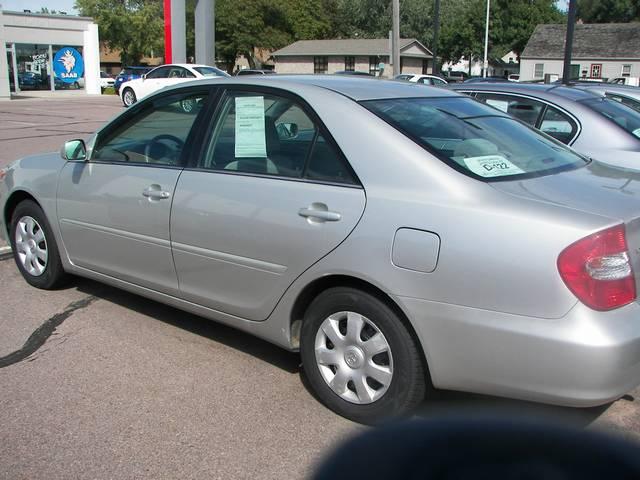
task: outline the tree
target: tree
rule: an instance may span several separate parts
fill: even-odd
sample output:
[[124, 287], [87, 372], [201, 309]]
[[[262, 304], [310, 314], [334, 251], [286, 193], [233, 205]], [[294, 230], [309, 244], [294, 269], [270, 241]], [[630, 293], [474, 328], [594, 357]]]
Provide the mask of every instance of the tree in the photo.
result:
[[586, 23], [625, 23], [635, 21], [640, 21], [640, 2], [637, 0], [578, 0], [577, 7], [577, 16]]
[[99, 26], [100, 39], [112, 50], [120, 50], [121, 62], [125, 65], [138, 64], [143, 56], [148, 55], [153, 51], [158, 52], [163, 49], [163, 17], [161, 0], [76, 0], [75, 7], [82, 15], [93, 17]]

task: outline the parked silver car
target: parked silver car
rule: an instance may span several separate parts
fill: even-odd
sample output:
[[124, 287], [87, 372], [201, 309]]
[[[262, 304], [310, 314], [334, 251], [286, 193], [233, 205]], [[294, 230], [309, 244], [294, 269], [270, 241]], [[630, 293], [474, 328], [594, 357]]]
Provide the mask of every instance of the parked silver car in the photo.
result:
[[[585, 155], [616, 166], [640, 170], [640, 112], [604, 95], [588, 86], [570, 87], [559, 85], [511, 83], [463, 84], [449, 86], [453, 90], [469, 94], [475, 98], [517, 118], [568, 145]], [[594, 89], [600, 84], [594, 84]]]
[[318, 398], [339, 414], [366, 423], [409, 411], [423, 400], [429, 386], [577, 406], [597, 405], [614, 400], [640, 384], [640, 311], [636, 287], [640, 265], [640, 175], [588, 160], [503, 113], [457, 93], [419, 85], [342, 77], [264, 77], [195, 82], [157, 93], [124, 112], [89, 139], [67, 141], [61, 153], [25, 157], [1, 172], [0, 195], [2, 230], [9, 236], [18, 269], [32, 286], [54, 289], [68, 273], [92, 278], [241, 329], [292, 351], [300, 350], [305, 373]]
[[606, 96], [606, 97], [624, 104], [640, 112], [640, 89], [639, 87], [607, 83], [602, 83], [590, 85], [584, 83], [575, 86], [578, 88], [600, 94]]

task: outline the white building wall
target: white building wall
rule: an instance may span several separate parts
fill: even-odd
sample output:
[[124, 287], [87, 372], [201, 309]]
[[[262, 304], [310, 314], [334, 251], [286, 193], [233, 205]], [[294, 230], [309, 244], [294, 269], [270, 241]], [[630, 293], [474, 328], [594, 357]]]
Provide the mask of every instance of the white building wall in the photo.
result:
[[10, 88], [8, 70], [8, 65], [6, 61], [7, 57], [3, 19], [2, 8], [0, 4], [0, 99], [10, 99]]
[[[623, 65], [631, 65], [631, 77], [640, 77], [640, 60], [616, 60], [594, 59], [577, 59], [570, 62], [574, 65], [580, 65], [580, 76], [582, 77], [585, 71], [587, 77], [591, 77], [591, 66], [594, 64], [602, 64], [602, 78], [612, 78], [621, 77]], [[551, 60], [531, 59], [521, 59], [520, 68], [520, 81], [537, 80], [545, 77], [535, 77], [535, 65], [541, 63], [544, 65], [543, 70], [543, 75], [548, 73], [557, 75], [562, 78], [563, 64], [563, 60]]]

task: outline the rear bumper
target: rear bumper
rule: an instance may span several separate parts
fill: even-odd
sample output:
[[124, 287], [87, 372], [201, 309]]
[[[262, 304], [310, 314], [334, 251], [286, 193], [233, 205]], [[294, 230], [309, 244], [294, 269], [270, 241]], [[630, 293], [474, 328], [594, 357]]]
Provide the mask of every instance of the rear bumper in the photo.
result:
[[584, 407], [605, 404], [620, 397], [640, 384], [640, 306], [635, 303], [610, 312], [596, 312], [579, 303], [563, 318], [553, 320], [499, 313], [402, 297], [395, 297], [408, 315], [422, 343], [435, 387], [480, 393], [562, 405]]

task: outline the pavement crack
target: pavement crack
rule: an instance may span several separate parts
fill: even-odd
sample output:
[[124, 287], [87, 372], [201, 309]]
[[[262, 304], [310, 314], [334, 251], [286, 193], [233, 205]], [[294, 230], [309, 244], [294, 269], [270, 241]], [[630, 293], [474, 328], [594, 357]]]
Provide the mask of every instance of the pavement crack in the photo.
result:
[[0, 369], [9, 366], [24, 360], [37, 351], [65, 320], [71, 316], [74, 312], [87, 307], [98, 298], [93, 295], [71, 303], [63, 311], [52, 316], [33, 332], [21, 348], [3, 357], [0, 357]]

